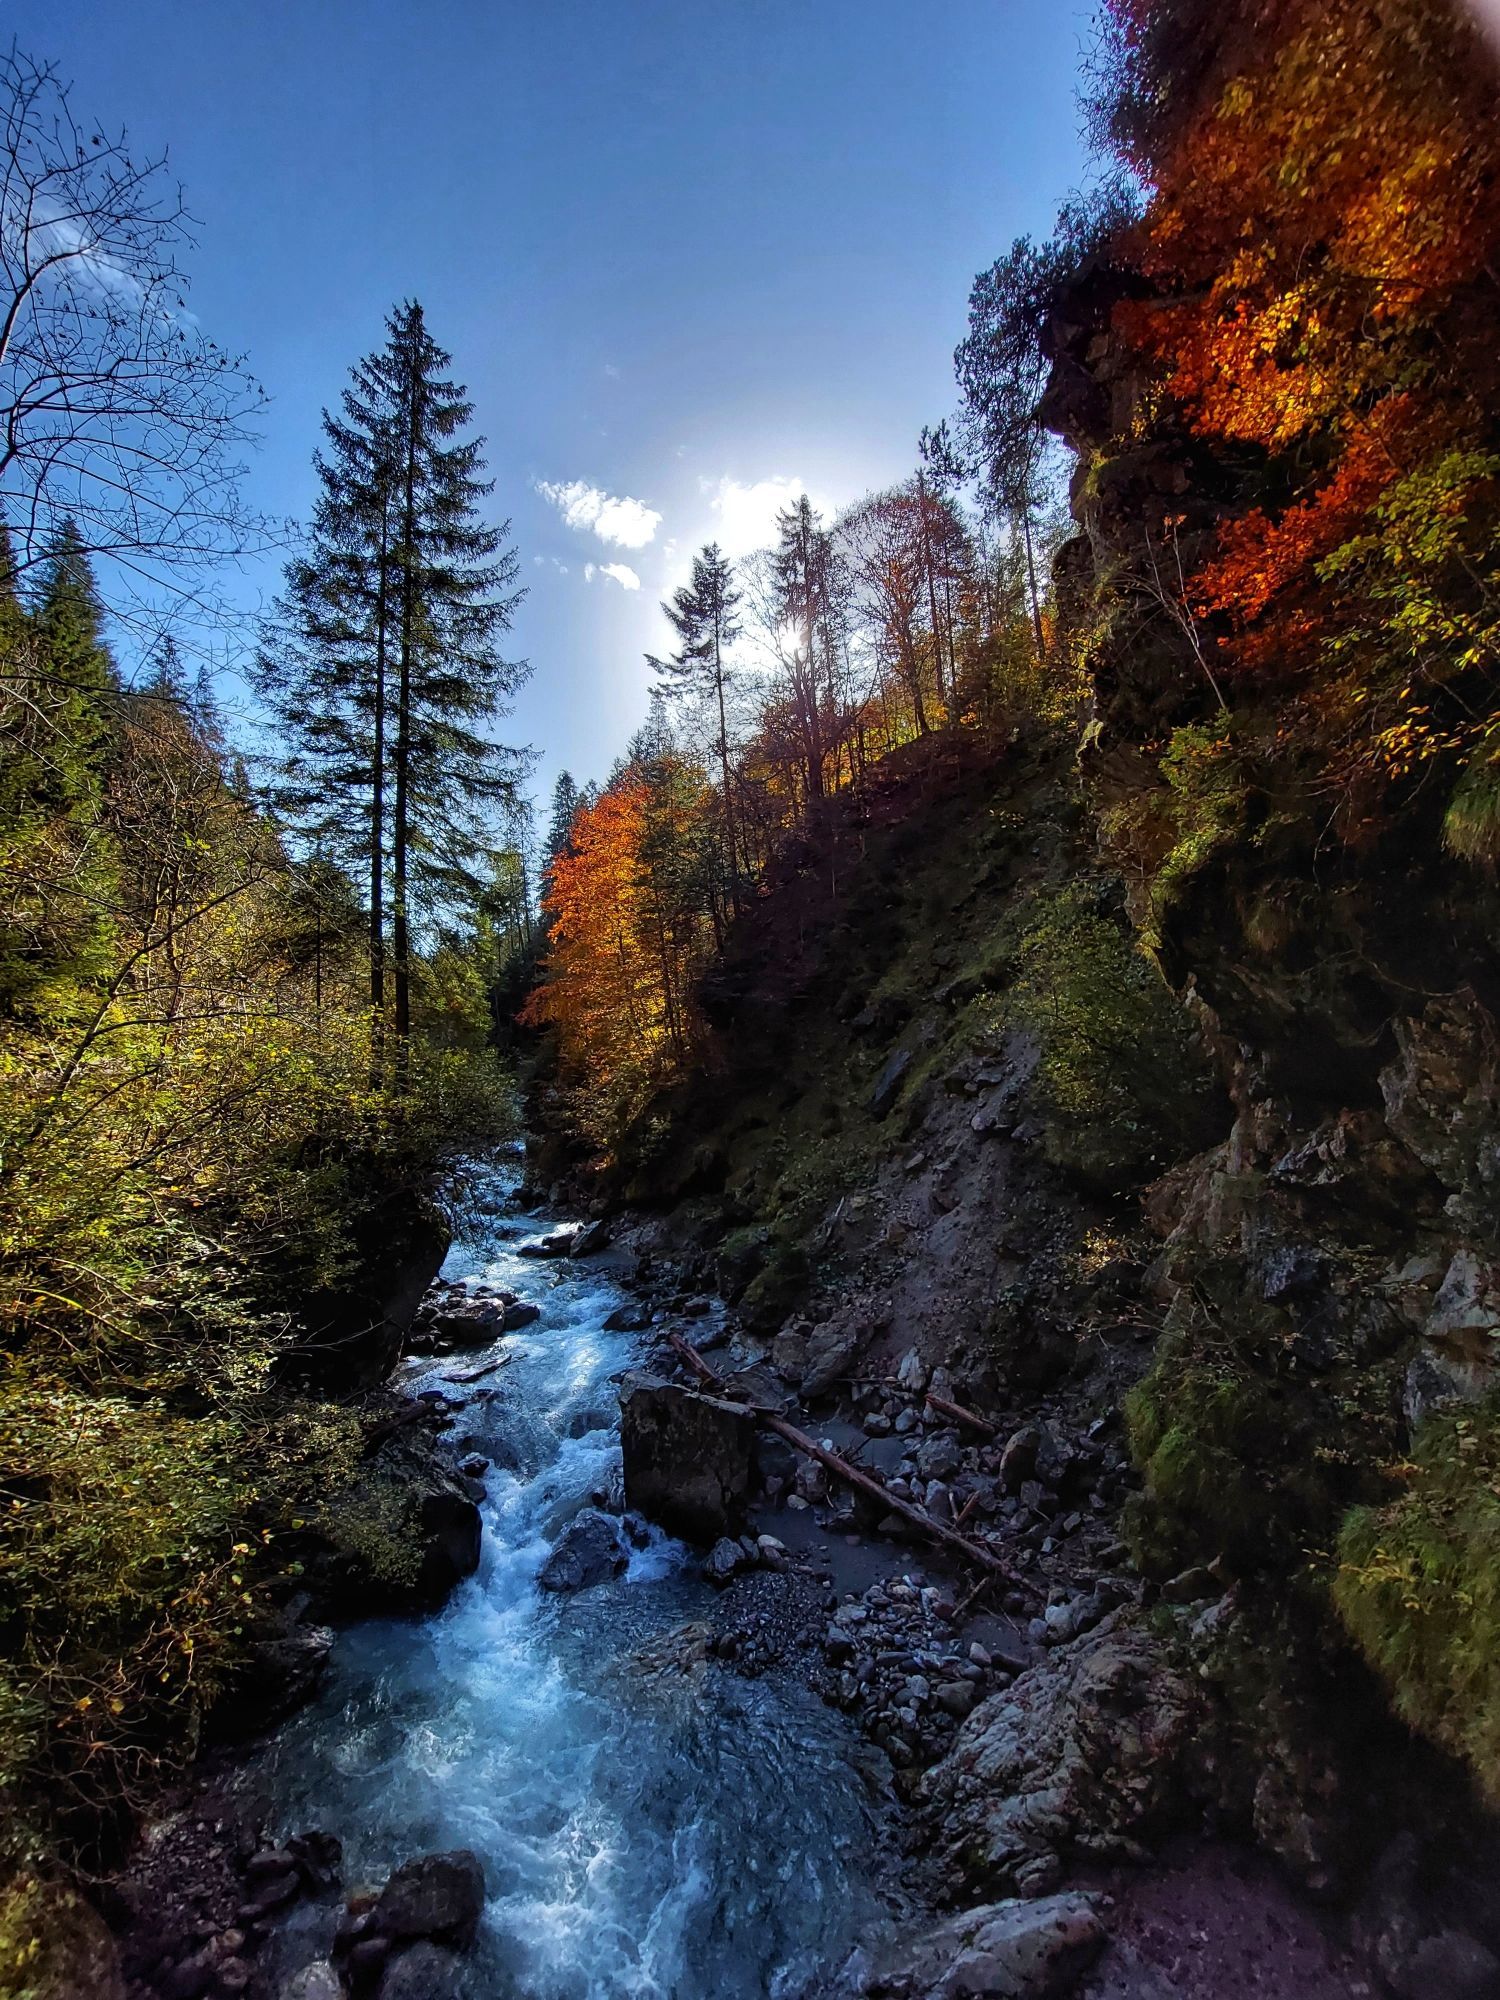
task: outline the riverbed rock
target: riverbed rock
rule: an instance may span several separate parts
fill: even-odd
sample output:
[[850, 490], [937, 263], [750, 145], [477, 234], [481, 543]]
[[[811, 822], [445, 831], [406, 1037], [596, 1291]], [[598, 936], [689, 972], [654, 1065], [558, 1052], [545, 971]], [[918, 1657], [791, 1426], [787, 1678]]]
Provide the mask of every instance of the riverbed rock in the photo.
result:
[[977, 1888], [1039, 1895], [1058, 1887], [1065, 1857], [1075, 1852], [1139, 1860], [1142, 1837], [1166, 1828], [1182, 1811], [1191, 1748], [1201, 1717], [1201, 1698], [1156, 1639], [1116, 1612], [1087, 1636], [1030, 1667], [1008, 1688], [986, 1699], [963, 1724], [949, 1752], [922, 1780], [923, 1803], [948, 1870], [969, 1876]]
[[576, 1233], [571, 1242], [569, 1253], [572, 1258], [584, 1258], [599, 1254], [609, 1246], [612, 1232], [609, 1223], [601, 1218], [587, 1224]]
[[426, 1424], [402, 1423], [361, 1462], [353, 1482], [333, 1493], [304, 1533], [315, 1542], [304, 1559], [315, 1611], [336, 1616], [398, 1615], [440, 1607], [457, 1583], [478, 1566], [482, 1529], [480, 1513]]
[[426, 1941], [420, 1941], [399, 1952], [387, 1963], [377, 1989], [377, 2000], [465, 2000], [461, 1960], [451, 1949]]
[[318, 1960], [299, 1969], [280, 1990], [279, 2000], [343, 2000], [343, 1986], [332, 1964], [326, 1960]]
[[864, 1988], [866, 1993], [887, 2000], [1051, 2000], [1070, 1991], [1104, 1946], [1105, 1932], [1093, 1899], [1083, 1894], [1058, 1894], [1038, 1900], [1010, 1900], [987, 1904], [946, 1919], [898, 1951]]
[[263, 1608], [257, 1615], [243, 1664], [234, 1671], [226, 1698], [216, 1702], [209, 1714], [210, 1729], [217, 1738], [230, 1740], [262, 1731], [295, 1712], [314, 1696], [325, 1674], [334, 1641], [332, 1627], [305, 1618], [305, 1601], [294, 1606]]
[[300, 1309], [301, 1336], [279, 1359], [276, 1372], [283, 1377], [339, 1393], [380, 1385], [393, 1368], [430, 1284], [440, 1268], [450, 1242], [448, 1227], [436, 1213], [420, 1205], [373, 1210], [358, 1226], [352, 1266], [358, 1275], [342, 1287], [307, 1294]]
[[570, 1256], [579, 1231], [568, 1227], [555, 1230], [542, 1237], [523, 1242], [516, 1247], [516, 1255], [535, 1260], [555, 1260]]
[[624, 1378], [619, 1389], [626, 1503], [673, 1534], [700, 1545], [740, 1532], [750, 1494], [756, 1435], [755, 1415], [744, 1406], [675, 1385], [650, 1374], [635, 1371]]
[[575, 1517], [556, 1542], [537, 1576], [538, 1587], [557, 1593], [569, 1593], [590, 1588], [615, 1577], [628, 1565], [628, 1554], [615, 1519], [595, 1508], [588, 1508]]
[[380, 1936], [398, 1943], [422, 1939], [464, 1950], [472, 1943], [484, 1905], [485, 1883], [482, 1865], [472, 1850], [461, 1849], [419, 1857], [402, 1865], [391, 1876], [371, 1910], [367, 1934]]

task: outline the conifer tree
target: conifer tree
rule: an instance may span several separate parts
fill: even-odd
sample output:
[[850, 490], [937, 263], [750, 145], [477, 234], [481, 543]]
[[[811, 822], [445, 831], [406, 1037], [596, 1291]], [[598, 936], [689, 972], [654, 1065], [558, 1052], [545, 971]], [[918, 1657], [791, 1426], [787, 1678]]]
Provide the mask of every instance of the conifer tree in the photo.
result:
[[567, 848], [582, 795], [570, 772], [564, 769], [559, 775], [554, 786], [546, 846], [546, 868]]
[[371, 1002], [378, 1022], [383, 1015], [388, 961], [398, 1045], [409, 1035], [412, 930], [421, 917], [473, 902], [484, 890], [493, 812], [513, 799], [521, 760], [485, 733], [526, 668], [503, 658], [498, 645], [521, 599], [507, 527], [484, 522], [483, 439], [462, 436], [473, 414], [463, 388], [445, 375], [451, 357], [430, 337], [420, 305], [408, 301], [388, 316], [386, 345], [355, 368], [338, 418], [324, 417], [328, 450], [316, 461], [322, 488], [306, 553], [289, 567], [283, 635], [267, 652], [260, 684], [289, 738], [281, 799], [303, 830], [346, 857], [351, 827], [369, 880]]
[[109, 943], [112, 883], [108, 845], [99, 825], [99, 810], [114, 731], [119, 684], [103, 636], [103, 614], [88, 558], [73, 522], [62, 524], [27, 610], [16, 594], [9, 541], [0, 542], [0, 869], [0, 1004], [9, 1010], [66, 1007], [70, 986], [96, 972]]
[[741, 602], [732, 567], [716, 543], [706, 545], [694, 559], [691, 583], [677, 591], [661, 608], [680, 639], [676, 652], [664, 660], [648, 656], [650, 664], [672, 692], [697, 694], [707, 699], [717, 718], [716, 752], [720, 767], [723, 875], [734, 907], [738, 910], [740, 867], [729, 751], [728, 694], [731, 676], [724, 657], [741, 632], [738, 614]]

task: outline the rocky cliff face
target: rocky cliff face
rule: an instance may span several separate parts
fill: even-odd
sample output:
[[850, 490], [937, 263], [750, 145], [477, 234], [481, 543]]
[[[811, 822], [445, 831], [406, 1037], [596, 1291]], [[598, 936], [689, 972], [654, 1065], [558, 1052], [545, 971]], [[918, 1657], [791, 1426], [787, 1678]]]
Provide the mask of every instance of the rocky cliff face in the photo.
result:
[[[1500, 1683], [1484, 1662], [1492, 1647], [1494, 1488], [1486, 1483], [1500, 1375], [1500, 1128], [1496, 895], [1492, 877], [1443, 851], [1436, 806], [1418, 795], [1387, 819], [1318, 787], [1311, 762], [1279, 727], [1274, 684], [1224, 686], [1181, 586], [1223, 520], [1253, 504], [1255, 467], [1216, 463], [1151, 399], [1111, 321], [1125, 282], [1095, 266], [1075, 280], [1052, 326], [1053, 374], [1043, 414], [1079, 456], [1071, 501], [1080, 532], [1062, 551], [1058, 582], [1098, 690], [1084, 758], [1104, 848], [1128, 882], [1132, 913], [1171, 986], [1192, 1005], [1216, 1052], [1233, 1111], [1221, 1141], [1158, 1181], [1145, 1206], [1160, 1243], [1149, 1282], [1167, 1317], [1155, 1367], [1130, 1398], [1131, 1433], [1145, 1483], [1132, 1531], [1147, 1568], [1220, 1560], [1254, 1592], [1308, 1675], [1371, 1695], [1339, 1645], [1335, 1606], [1401, 1714], [1466, 1760], [1480, 1791], [1500, 1789]], [[1264, 1668], [1256, 1685], [1297, 1678]]]

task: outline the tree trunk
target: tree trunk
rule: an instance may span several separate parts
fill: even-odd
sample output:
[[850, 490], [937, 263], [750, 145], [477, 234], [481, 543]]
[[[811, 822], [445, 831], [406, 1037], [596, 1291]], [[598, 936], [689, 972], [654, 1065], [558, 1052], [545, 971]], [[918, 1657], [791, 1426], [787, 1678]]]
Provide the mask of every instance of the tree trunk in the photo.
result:
[[384, 840], [386, 733], [386, 691], [388, 660], [389, 502], [382, 506], [376, 613], [376, 643], [371, 796], [369, 971], [371, 1018], [371, 1081], [377, 1083], [383, 1064], [385, 1020]]
[[407, 1068], [410, 1015], [408, 876], [408, 841], [412, 671], [416, 632], [416, 534], [415, 501], [417, 440], [420, 417], [420, 379], [413, 364], [408, 413], [402, 530], [402, 609], [396, 741], [394, 767], [395, 793], [392, 839], [393, 893], [392, 932], [398, 1069], [404, 1075]]
[[1045, 666], [1045, 643], [1037, 584], [1029, 508], [1022, 508], [1022, 522], [1037, 659], [1038, 666]]

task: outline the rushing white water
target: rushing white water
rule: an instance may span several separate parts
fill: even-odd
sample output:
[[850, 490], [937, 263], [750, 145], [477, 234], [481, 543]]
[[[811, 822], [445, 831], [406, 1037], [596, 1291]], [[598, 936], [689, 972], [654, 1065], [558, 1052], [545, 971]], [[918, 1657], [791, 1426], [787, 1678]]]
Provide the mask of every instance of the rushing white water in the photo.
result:
[[[475, 2000], [525, 1995], [534, 2000], [793, 2000], [885, 1925], [872, 1884], [871, 1806], [850, 1734], [814, 1697], [776, 1677], [747, 1681], [716, 1665], [683, 1665], [664, 1637], [710, 1609], [711, 1596], [687, 1550], [658, 1537], [616, 1582], [561, 1599], [537, 1590], [536, 1573], [558, 1531], [619, 1466], [615, 1375], [632, 1362], [635, 1337], [601, 1330], [623, 1293], [587, 1265], [521, 1260], [513, 1246], [544, 1224], [503, 1219], [451, 1252], [444, 1275], [508, 1285], [542, 1305], [541, 1320], [496, 1345], [511, 1357], [456, 1426], [491, 1460], [481, 1568], [434, 1618], [369, 1622], [341, 1635], [323, 1697], [276, 1735], [251, 1776], [269, 1792], [282, 1830], [319, 1825], [344, 1839], [347, 1881], [378, 1880], [400, 1859], [441, 1848], [472, 1847], [484, 1862], [489, 1903], [468, 1972]], [[445, 1368], [483, 1364], [483, 1352], [428, 1365], [418, 1386], [441, 1386]], [[306, 1950], [325, 1932], [327, 1912], [304, 1919]]]

